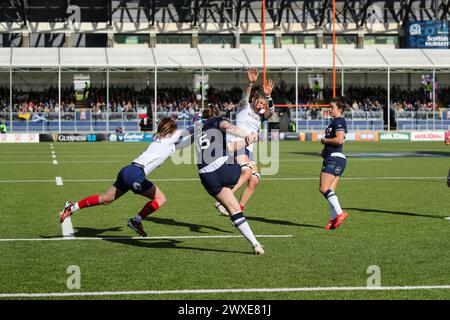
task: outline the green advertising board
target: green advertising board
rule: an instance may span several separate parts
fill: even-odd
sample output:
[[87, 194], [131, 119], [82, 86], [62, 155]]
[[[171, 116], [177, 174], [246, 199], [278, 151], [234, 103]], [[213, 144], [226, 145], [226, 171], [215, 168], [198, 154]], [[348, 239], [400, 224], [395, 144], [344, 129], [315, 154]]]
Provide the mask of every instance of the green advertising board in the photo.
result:
[[382, 141], [390, 140], [391, 141], [410, 141], [410, 132], [380, 132], [379, 135], [379, 140]]

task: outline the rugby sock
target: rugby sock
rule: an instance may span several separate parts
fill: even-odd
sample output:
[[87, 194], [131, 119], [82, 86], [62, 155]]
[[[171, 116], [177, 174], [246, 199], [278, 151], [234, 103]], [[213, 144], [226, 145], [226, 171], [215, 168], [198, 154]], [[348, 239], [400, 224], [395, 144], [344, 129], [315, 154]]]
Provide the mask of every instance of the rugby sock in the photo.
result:
[[332, 203], [329, 203], [330, 213], [330, 217], [333, 221], [335, 218], [336, 220], [337, 214], [334, 208], [331, 204]]
[[149, 201], [142, 209], [139, 213], [139, 214], [134, 217], [134, 220], [139, 223], [149, 215], [154, 212], [158, 210], [160, 206], [159, 207], [159, 203], [155, 200], [151, 200], [153, 201]]
[[339, 201], [335, 193], [330, 189], [323, 193], [324, 196], [335, 211], [337, 215], [340, 215], [343, 211], [339, 203]]
[[97, 205], [101, 204], [100, 201], [100, 196], [98, 195], [94, 195], [89, 197], [88, 197], [79, 201], [73, 205], [71, 209], [73, 213], [74, 212], [75, 212], [86, 207], [96, 206]]
[[254, 246], [258, 243], [248, 223], [245, 218], [244, 214], [242, 212], [238, 212], [230, 216], [233, 224], [249, 242]]

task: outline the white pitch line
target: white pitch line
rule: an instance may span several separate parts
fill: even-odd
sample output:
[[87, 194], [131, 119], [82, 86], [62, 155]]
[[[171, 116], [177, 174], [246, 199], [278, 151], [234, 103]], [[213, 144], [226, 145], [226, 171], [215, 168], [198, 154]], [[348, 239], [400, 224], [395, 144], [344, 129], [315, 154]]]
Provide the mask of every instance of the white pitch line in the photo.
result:
[[[427, 177], [347, 177], [340, 178], [343, 180], [422, 180], [438, 180], [447, 179], [447, 177], [432, 177], [427, 176]], [[263, 180], [276, 181], [301, 181], [318, 180], [320, 177], [285, 177], [273, 178], [267, 177]], [[197, 178], [161, 178], [159, 179], [150, 179], [153, 181], [158, 182], [194, 182], [200, 180]], [[0, 180], [0, 183], [43, 183], [54, 182], [54, 180]], [[115, 179], [65, 179], [64, 182], [113, 182]]]
[[58, 164], [58, 161], [57, 160], [53, 160], [53, 164], [56, 165]]
[[[173, 239], [214, 239], [237, 238], [242, 238], [242, 235], [213, 235], [209, 236], [164, 236], [142, 237], [74, 237], [70, 240], [85, 241], [113, 240], [150, 240]], [[63, 241], [69, 239], [65, 237], [51, 238], [20, 238], [4, 239], [0, 239], [0, 242], [32, 242], [39, 241], [37, 242], [46, 241]], [[289, 238], [293, 235], [255, 235], [255, 237], [260, 238]], [[71, 218], [67, 218], [63, 224], [68, 220]], [[73, 235], [73, 228], [72, 230], [72, 237]], [[63, 232], [64, 235], [64, 229]]]
[[71, 218], [69, 217], [64, 220], [65, 221], [61, 224], [62, 228], [62, 233], [64, 238], [61, 239], [68, 239], [72, 240], [75, 239], [74, 234], [73, 226], [72, 225]]
[[53, 158], [55, 159], [56, 157], [57, 156], [53, 154], [52, 157]]
[[63, 181], [61, 177], [56, 177], [55, 180], [57, 186], [61, 186], [63, 185]]
[[422, 286], [397, 286], [375, 287], [310, 287], [288, 288], [264, 288], [232, 289], [195, 289], [173, 290], [153, 290], [131, 291], [112, 291], [90, 292], [67, 292], [45, 293], [4, 293], [0, 294], [0, 298], [41, 297], [66, 297], [89, 296], [99, 296], [142, 295], [189, 294], [209, 294], [232, 293], [268, 293], [291, 292], [316, 292], [339, 291], [400, 291], [423, 290], [446, 290], [450, 289], [450, 285], [436, 285], [430, 286], [424, 285]]

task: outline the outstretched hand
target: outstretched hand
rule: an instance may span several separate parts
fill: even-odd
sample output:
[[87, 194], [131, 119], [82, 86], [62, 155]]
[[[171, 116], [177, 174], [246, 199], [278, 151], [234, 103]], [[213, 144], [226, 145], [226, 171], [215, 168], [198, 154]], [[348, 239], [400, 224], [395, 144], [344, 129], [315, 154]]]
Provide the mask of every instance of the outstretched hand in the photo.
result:
[[255, 83], [257, 81], [259, 74], [259, 72], [257, 68], [250, 68], [247, 70], [247, 74], [249, 83]]
[[266, 96], [270, 96], [275, 84], [270, 78], [264, 85], [264, 91], [266, 95]]

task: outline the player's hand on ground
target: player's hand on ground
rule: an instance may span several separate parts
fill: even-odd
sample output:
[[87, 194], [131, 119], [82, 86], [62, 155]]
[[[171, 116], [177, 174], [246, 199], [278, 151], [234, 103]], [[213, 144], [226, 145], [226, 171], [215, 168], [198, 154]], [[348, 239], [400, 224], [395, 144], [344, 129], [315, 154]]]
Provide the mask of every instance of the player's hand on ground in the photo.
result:
[[270, 79], [264, 84], [264, 91], [266, 95], [267, 96], [271, 96], [271, 93], [274, 87], [275, 83]]
[[247, 74], [249, 83], [253, 83], [252, 84], [256, 82], [259, 75], [259, 72], [257, 68], [250, 68], [247, 70]]

